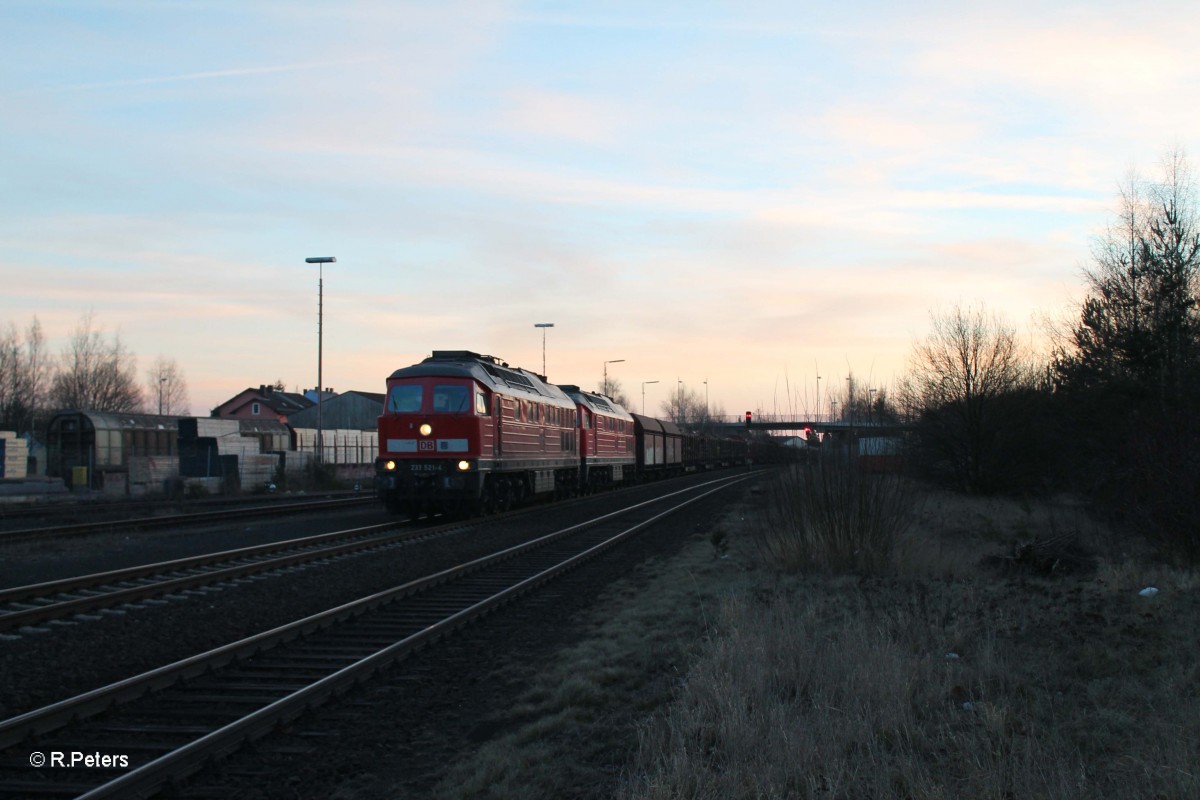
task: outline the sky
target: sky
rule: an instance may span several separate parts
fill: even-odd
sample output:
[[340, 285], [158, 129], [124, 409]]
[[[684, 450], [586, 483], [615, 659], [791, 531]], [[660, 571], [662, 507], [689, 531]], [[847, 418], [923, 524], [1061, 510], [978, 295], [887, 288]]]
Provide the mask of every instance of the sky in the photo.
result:
[[[282, 380], [289, 390], [317, 385], [319, 294], [323, 295], [322, 372], [333, 390], [382, 391], [387, 375], [440, 349], [468, 349], [541, 372], [543, 332], [551, 381], [598, 386], [606, 363], [635, 406], [653, 413], [680, 382], [726, 412], [816, 412], [854, 375], [859, 386], [890, 388], [903, 376], [913, 343], [928, 333], [931, 314], [980, 303], [1018, 329], [1033, 347], [1045, 346], [1041, 319], [1075, 313], [1094, 239], [1114, 218], [1120, 184], [1134, 171], [1152, 178], [1169, 151], [1200, 152], [1200, 4], [1193, 2], [657, 2], [314, 2], [307, 0], [0, 0], [0, 326], [41, 321], [51, 353], [60, 351], [85, 314], [137, 356], [141, 377], [158, 356], [175, 359], [187, 381], [193, 414], [202, 415], [247, 387]], [[318, 273], [311, 256], [337, 257]]]

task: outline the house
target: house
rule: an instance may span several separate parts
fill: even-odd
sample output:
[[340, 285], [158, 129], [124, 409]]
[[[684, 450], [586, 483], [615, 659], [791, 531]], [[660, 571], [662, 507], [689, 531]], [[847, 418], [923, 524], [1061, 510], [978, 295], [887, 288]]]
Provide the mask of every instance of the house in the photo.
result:
[[287, 423], [291, 415], [317, 405], [312, 401], [301, 394], [282, 391], [272, 386], [260, 385], [257, 389], [247, 388], [212, 410], [211, 417], [231, 419], [271, 419]]

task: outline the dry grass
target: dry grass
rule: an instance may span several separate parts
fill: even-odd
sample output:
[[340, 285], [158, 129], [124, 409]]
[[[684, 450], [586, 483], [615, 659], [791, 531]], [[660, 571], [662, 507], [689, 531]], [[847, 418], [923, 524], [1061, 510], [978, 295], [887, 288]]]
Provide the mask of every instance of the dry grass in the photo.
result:
[[880, 574], [890, 567], [898, 543], [913, 521], [914, 501], [911, 483], [897, 476], [867, 474], [836, 458], [824, 458], [778, 470], [771, 481], [768, 496], [763, 508], [765, 522], [756, 529], [756, 539], [768, 562], [790, 570], [812, 569], [829, 572], [854, 572], [862, 574]]
[[[924, 503], [915, 535], [896, 548], [889, 576], [865, 579], [814, 574], [782, 576], [770, 591], [737, 592], [726, 600], [704, 655], [695, 662], [673, 704], [641, 730], [639, 752], [621, 798], [1200, 798], [1200, 645], [1195, 634], [1200, 604], [1196, 574], [1131, 561], [1102, 563], [1093, 573], [1045, 577], [978, 567], [983, 554], [1003, 551], [1008, 541], [1076, 527], [1080, 540], [1103, 541], [1106, 537], [1069, 508], [933, 496]], [[1154, 584], [1160, 594], [1146, 599], [1137, 592]]]

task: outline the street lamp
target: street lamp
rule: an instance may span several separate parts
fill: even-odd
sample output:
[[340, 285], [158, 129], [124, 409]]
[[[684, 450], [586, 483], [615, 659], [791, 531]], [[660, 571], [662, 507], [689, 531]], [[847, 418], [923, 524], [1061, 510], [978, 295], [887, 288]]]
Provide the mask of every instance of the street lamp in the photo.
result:
[[323, 460], [323, 419], [322, 415], [323, 395], [323, 375], [322, 371], [323, 339], [323, 264], [328, 263], [336, 263], [336, 257], [311, 257], [305, 259], [308, 264], [317, 263], [319, 266], [318, 344], [317, 419], [316, 461], [320, 464]]
[[649, 384], [656, 384], [660, 382], [657, 380], [650, 381], [642, 381], [642, 414], [644, 415], [645, 410], [644, 406], [645, 404], [645, 386]]
[[163, 410], [163, 384], [167, 381], [167, 377], [160, 375], [159, 379], [158, 398], [158, 414], [162, 416]]
[[543, 333], [543, 368], [542, 375], [544, 379], [546, 375], [546, 333], [545, 329], [554, 327], [554, 323], [535, 323], [534, 328], [541, 328]]
[[605, 396], [609, 396], [609, 390], [607, 378], [607, 365], [611, 363], [623, 363], [625, 359], [617, 359], [603, 362], [603, 369], [604, 373], [603, 382], [603, 393]]

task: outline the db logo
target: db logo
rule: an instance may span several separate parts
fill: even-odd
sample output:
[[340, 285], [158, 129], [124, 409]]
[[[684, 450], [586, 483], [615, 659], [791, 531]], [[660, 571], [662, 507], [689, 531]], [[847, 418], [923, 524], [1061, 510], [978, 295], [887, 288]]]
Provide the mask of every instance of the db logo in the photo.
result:
[[429, 440], [423, 440], [418, 443], [419, 451], [436, 451], [436, 442]]

